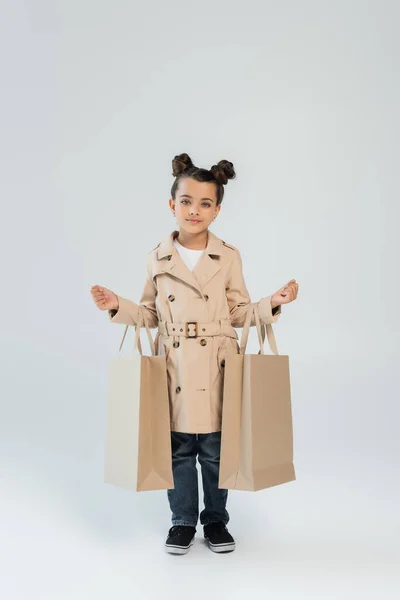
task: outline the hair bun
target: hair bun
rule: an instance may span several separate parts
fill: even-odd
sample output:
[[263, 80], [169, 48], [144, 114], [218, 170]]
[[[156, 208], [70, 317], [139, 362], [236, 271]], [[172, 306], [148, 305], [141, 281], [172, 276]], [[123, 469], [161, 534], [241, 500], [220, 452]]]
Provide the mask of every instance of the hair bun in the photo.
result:
[[176, 155], [172, 161], [172, 173], [174, 177], [178, 176], [188, 169], [194, 166], [191, 159], [187, 153], [183, 153], [179, 155]]
[[222, 185], [226, 185], [229, 179], [232, 179], [236, 177], [236, 174], [234, 168], [233, 163], [227, 160], [220, 160], [217, 164], [212, 166], [210, 170], [214, 176], [217, 182]]

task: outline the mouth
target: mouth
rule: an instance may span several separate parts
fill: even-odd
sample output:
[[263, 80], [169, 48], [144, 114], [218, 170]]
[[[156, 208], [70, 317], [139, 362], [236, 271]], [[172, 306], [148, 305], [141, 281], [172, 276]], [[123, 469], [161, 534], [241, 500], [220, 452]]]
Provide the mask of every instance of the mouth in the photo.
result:
[[200, 222], [202, 221], [198, 220], [187, 219], [188, 222], [194, 224], [195, 224], [202, 223]]

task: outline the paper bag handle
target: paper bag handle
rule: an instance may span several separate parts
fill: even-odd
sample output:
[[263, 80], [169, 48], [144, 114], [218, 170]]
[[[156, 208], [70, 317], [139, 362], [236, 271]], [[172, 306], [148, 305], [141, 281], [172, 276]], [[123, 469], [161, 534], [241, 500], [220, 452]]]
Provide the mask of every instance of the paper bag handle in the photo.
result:
[[[264, 354], [263, 346], [264, 344], [265, 336], [267, 336], [268, 343], [271, 350], [274, 354], [279, 355], [275, 337], [272, 326], [271, 324], [261, 324], [260, 328], [261, 330], [261, 334], [262, 342], [260, 343], [261, 353]], [[256, 305], [255, 310], [256, 320], [260, 322], [258, 305]]]
[[[142, 306], [139, 304], [138, 313], [138, 320], [135, 326], [135, 336], [134, 338], [133, 353], [137, 347], [141, 355], [142, 354], [142, 350], [140, 338], [140, 333], [142, 318], [144, 323], [148, 337], [151, 351], [152, 355], [156, 354], [154, 342], [148, 325], [146, 313]], [[126, 326], [119, 349], [121, 351], [129, 326], [130, 325], [126, 325]]]
[[271, 350], [274, 354], [279, 355], [275, 337], [271, 324], [261, 324], [259, 313], [258, 303], [250, 303], [248, 307], [240, 341], [240, 354], [245, 354], [247, 345], [251, 321], [254, 313], [255, 321], [260, 348], [259, 354], [264, 354], [264, 347], [265, 335], [267, 335], [267, 339]]

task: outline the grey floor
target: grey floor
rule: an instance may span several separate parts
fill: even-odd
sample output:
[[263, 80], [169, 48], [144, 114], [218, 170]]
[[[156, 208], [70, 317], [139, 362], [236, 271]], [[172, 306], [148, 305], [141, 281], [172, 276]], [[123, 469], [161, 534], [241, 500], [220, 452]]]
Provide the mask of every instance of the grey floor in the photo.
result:
[[54, 469], [53, 478], [9, 464], [0, 481], [0, 491], [2, 500], [0, 550], [2, 596], [8, 600], [100, 600], [137, 598], [174, 598], [189, 597], [193, 599], [223, 595], [233, 599], [259, 597], [302, 599], [399, 598], [399, 516], [389, 494], [395, 483], [388, 472], [380, 471], [381, 487], [367, 485], [366, 472], [353, 473], [342, 464], [339, 479], [335, 478], [326, 459], [326, 474], [310, 477], [297, 468], [297, 481], [256, 493], [230, 492], [228, 507], [231, 517], [229, 528], [237, 543], [237, 551], [224, 555], [213, 554], [203, 542], [201, 526], [197, 532], [196, 543], [186, 556], [173, 556], [166, 554], [163, 546], [170, 523], [169, 506], [164, 492], [134, 493], [101, 483], [101, 464], [89, 472], [84, 464], [73, 469]]

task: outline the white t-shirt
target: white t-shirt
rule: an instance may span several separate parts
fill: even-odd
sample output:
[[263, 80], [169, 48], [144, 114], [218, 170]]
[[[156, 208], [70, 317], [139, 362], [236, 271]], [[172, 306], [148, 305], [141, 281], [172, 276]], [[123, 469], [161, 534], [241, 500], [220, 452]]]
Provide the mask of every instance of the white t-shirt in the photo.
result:
[[204, 250], [189, 249], [183, 246], [178, 242], [176, 238], [173, 240], [173, 244], [188, 267], [192, 271], [201, 256], [204, 252]]

